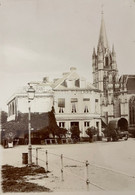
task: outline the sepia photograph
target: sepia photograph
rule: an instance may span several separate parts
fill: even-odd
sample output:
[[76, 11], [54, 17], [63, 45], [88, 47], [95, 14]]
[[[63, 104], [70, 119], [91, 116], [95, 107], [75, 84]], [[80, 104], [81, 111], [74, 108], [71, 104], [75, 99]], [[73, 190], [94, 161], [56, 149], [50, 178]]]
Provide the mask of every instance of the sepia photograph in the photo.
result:
[[42, 193], [69, 194], [116, 194], [135, 194], [135, 0], [0, 0], [0, 194], [25, 194], [33, 193], [38, 194]]

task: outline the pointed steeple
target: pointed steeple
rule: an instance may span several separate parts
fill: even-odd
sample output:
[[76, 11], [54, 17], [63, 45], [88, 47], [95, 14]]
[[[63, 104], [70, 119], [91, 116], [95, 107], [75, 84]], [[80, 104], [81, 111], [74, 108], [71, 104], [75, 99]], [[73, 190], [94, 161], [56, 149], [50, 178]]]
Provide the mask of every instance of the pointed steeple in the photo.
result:
[[107, 37], [106, 32], [104, 20], [103, 15], [103, 11], [102, 13], [101, 23], [100, 30], [99, 39], [98, 44], [98, 48], [102, 47], [103, 52], [105, 49], [109, 49]]
[[113, 43], [112, 50], [112, 54], [115, 55], [114, 45]]
[[96, 48], [93, 48], [93, 52], [92, 57], [95, 57], [96, 54], [95, 49]]

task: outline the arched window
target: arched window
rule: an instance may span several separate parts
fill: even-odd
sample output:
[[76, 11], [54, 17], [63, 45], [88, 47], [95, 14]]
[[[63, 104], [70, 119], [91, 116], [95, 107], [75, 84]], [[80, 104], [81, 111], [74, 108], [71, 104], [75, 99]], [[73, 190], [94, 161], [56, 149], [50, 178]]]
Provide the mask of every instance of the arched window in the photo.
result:
[[135, 96], [131, 97], [131, 99], [129, 101], [129, 121], [130, 125], [135, 125]]
[[109, 60], [107, 55], [105, 58], [105, 66], [108, 67], [109, 65]]
[[113, 79], [113, 91], [115, 91], [115, 88], [116, 78], [114, 74]]
[[103, 87], [104, 95], [107, 96], [108, 95], [107, 82], [107, 78], [108, 77], [104, 76], [103, 81]]

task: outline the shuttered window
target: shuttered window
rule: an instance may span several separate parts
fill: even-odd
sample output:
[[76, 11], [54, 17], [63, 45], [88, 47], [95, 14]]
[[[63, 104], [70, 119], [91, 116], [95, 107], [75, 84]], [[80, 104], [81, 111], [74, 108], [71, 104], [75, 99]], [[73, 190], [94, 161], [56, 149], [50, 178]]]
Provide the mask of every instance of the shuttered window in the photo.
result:
[[64, 113], [65, 103], [65, 99], [63, 98], [59, 98], [58, 101], [59, 113]]
[[84, 105], [84, 113], [88, 113], [89, 111], [90, 99], [89, 98], [85, 98], [83, 99]]
[[78, 102], [78, 99], [76, 98], [71, 98], [71, 103], [74, 102]]
[[65, 108], [65, 99], [63, 98], [59, 98], [58, 101], [58, 107], [60, 107]]
[[71, 98], [71, 102], [72, 106], [71, 111], [72, 113], [76, 113], [77, 111], [77, 105], [78, 99], [76, 98]]

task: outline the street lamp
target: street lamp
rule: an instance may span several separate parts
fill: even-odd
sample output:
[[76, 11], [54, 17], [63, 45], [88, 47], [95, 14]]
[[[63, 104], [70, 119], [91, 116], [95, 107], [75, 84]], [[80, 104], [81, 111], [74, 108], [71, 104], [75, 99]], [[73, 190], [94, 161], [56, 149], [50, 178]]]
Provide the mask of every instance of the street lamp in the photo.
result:
[[29, 85], [28, 92], [27, 90], [28, 98], [28, 111], [29, 109], [28, 116], [28, 124], [29, 136], [28, 151], [28, 164], [31, 165], [32, 163], [32, 152], [31, 137], [31, 109], [30, 102], [33, 100], [35, 95], [35, 91], [33, 87]]

